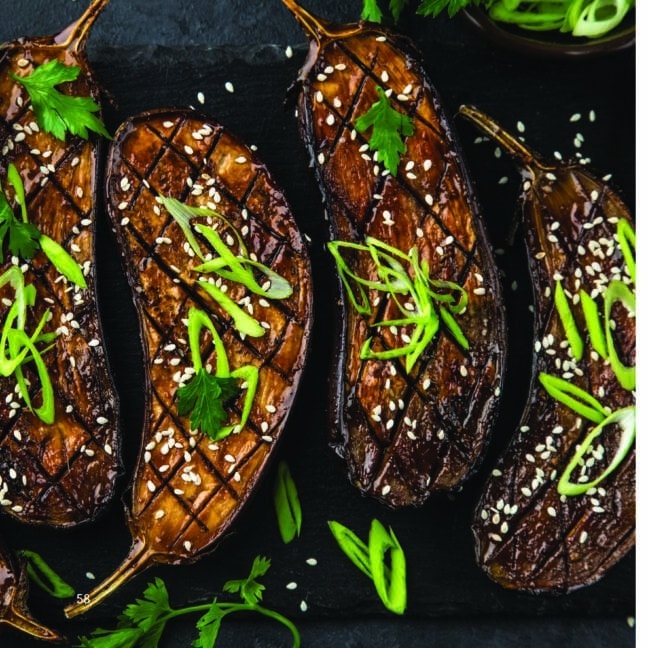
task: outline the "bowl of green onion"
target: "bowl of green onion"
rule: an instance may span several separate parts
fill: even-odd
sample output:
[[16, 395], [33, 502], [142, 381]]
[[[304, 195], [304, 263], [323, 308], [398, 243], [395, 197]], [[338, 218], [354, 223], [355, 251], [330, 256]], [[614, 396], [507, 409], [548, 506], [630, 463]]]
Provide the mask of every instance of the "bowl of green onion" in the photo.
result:
[[463, 15], [473, 26], [494, 42], [530, 55], [552, 58], [595, 56], [621, 50], [634, 45], [636, 37], [635, 20], [635, 0], [472, 0], [463, 9]]

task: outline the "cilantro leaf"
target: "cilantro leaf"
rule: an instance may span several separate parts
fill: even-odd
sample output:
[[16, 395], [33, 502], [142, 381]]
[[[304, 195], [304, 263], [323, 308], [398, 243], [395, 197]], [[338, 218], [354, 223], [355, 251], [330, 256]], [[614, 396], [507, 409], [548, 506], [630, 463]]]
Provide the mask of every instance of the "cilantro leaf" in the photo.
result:
[[403, 138], [412, 135], [414, 131], [412, 118], [393, 108], [385, 92], [380, 86], [375, 87], [380, 98], [368, 110], [355, 121], [355, 126], [358, 131], [363, 132], [371, 127], [372, 131], [369, 143], [370, 149], [377, 152], [377, 160], [384, 163], [385, 167], [392, 175], [396, 174], [401, 155], [407, 150]]
[[231, 580], [225, 583], [223, 587], [224, 591], [235, 593], [239, 593], [243, 601], [249, 605], [257, 605], [262, 599], [262, 593], [266, 587], [254, 579], [264, 575], [271, 565], [270, 559], [260, 556], [256, 556], [253, 563], [250, 573], [246, 579], [235, 580]]
[[215, 645], [222, 621], [226, 614], [221, 605], [215, 598], [207, 612], [196, 622], [196, 627], [199, 632], [199, 636], [192, 644], [194, 648], [211, 648]]
[[13, 79], [24, 86], [28, 93], [37, 122], [43, 130], [64, 141], [67, 132], [88, 139], [88, 130], [93, 131], [108, 138], [111, 138], [103, 123], [95, 114], [100, 110], [100, 106], [90, 97], [71, 96], [60, 92], [55, 87], [62, 83], [75, 81], [80, 73], [80, 67], [66, 65], [54, 59], [36, 68], [30, 75], [22, 77], [11, 73]]
[[178, 399], [177, 403], [178, 413], [182, 416], [190, 415], [190, 422], [193, 429], [198, 429], [211, 438], [215, 438], [229, 416], [224, 408], [224, 404], [229, 400], [237, 396], [240, 391], [236, 379], [230, 376], [222, 378], [208, 373], [202, 366], [188, 383], [178, 389]]

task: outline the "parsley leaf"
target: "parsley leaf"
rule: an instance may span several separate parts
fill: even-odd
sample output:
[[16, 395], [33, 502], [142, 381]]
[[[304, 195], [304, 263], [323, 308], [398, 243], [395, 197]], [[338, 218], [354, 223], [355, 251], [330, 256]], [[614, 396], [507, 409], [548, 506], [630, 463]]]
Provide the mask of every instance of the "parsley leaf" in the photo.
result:
[[37, 228], [32, 224], [28, 222], [22, 222], [16, 219], [13, 210], [6, 197], [4, 191], [0, 187], [0, 257], [4, 258], [2, 251], [4, 248], [4, 243], [8, 234], [8, 247], [11, 255], [18, 256], [24, 259], [31, 259], [40, 247], [39, 242], [40, 234]]
[[369, 143], [370, 150], [377, 152], [377, 160], [384, 163], [385, 167], [392, 175], [396, 175], [400, 157], [407, 150], [403, 138], [413, 134], [414, 128], [412, 118], [393, 108], [389, 99], [382, 88], [378, 86], [375, 88], [380, 98], [368, 110], [355, 121], [355, 126], [358, 131], [363, 132], [371, 127], [372, 131]]
[[196, 624], [196, 628], [199, 633], [199, 637], [193, 641], [193, 648], [211, 648], [215, 645], [222, 621], [227, 613], [222, 609], [222, 605], [215, 599], [205, 614], [200, 618]]
[[22, 77], [11, 73], [13, 79], [24, 86], [28, 93], [37, 122], [43, 130], [64, 141], [67, 132], [88, 139], [88, 130], [93, 131], [110, 139], [110, 135], [101, 120], [94, 114], [100, 110], [100, 106], [90, 97], [71, 96], [60, 92], [55, 86], [63, 83], [75, 81], [80, 73], [80, 67], [66, 65], [54, 59], [36, 68], [30, 75]]
[[231, 580], [225, 583], [223, 589], [228, 592], [235, 593], [239, 593], [244, 602], [250, 605], [255, 605], [261, 601], [263, 591], [266, 587], [254, 579], [264, 575], [268, 570], [271, 564], [270, 559], [258, 555], [254, 560], [250, 573], [246, 579], [235, 580]]
[[201, 367], [189, 381], [178, 390], [177, 410], [181, 416], [190, 415], [190, 422], [193, 429], [198, 429], [209, 437], [214, 439], [227, 419], [228, 415], [224, 408], [225, 403], [239, 394], [239, 389], [236, 378], [230, 376], [224, 377], [214, 376]]
[[363, 8], [361, 14], [361, 18], [365, 20], [378, 23], [382, 23], [383, 14], [378, 4], [378, 0], [363, 0]]

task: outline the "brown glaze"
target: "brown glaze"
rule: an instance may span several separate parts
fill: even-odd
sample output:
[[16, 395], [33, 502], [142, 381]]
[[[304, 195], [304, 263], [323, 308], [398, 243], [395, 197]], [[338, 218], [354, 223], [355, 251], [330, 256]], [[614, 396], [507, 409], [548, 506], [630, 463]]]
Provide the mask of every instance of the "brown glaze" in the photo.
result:
[[[584, 354], [577, 363], [566, 342], [565, 331], [553, 302], [557, 279], [571, 297], [571, 306], [580, 332], [587, 331], [578, 296], [581, 289], [594, 297], [602, 314], [602, 297], [610, 280], [631, 281], [616, 239], [617, 220], [624, 218], [634, 226], [634, 218], [619, 196], [605, 183], [592, 176], [581, 164], [565, 163], [548, 164], [473, 107], [462, 107], [460, 112], [487, 133], [512, 156], [521, 169], [524, 181], [520, 204], [534, 292], [534, 347], [530, 393], [517, 433], [488, 480], [475, 514], [473, 525], [479, 563], [493, 580], [511, 589], [566, 592], [596, 581], [635, 544], [635, 450], [631, 451], [616, 471], [584, 495], [560, 496], [556, 484], [574, 452], [594, 426], [551, 397], [538, 381], [541, 372], [565, 379], [595, 397], [611, 411], [634, 405], [634, 393], [621, 387], [610, 365], [593, 352], [588, 334], [584, 336]], [[635, 321], [618, 303], [612, 312], [617, 325], [614, 337], [619, 354], [626, 365], [634, 365], [635, 343]], [[615, 453], [620, 431], [611, 425], [596, 439], [603, 457], [586, 454], [592, 476], [600, 475]]]
[[42, 625], [33, 619], [27, 610], [26, 603], [28, 588], [28, 580], [21, 560], [17, 562], [0, 540], [0, 625], [5, 624], [39, 639], [54, 642], [60, 642], [64, 639], [56, 632]]
[[[299, 77], [298, 118], [301, 134], [311, 156], [324, 198], [332, 240], [362, 242], [370, 235], [406, 253], [415, 245], [429, 265], [431, 278], [455, 282], [468, 291], [468, 309], [456, 318], [471, 346], [464, 352], [443, 327], [408, 374], [403, 356], [392, 360], [359, 360], [359, 352], [373, 322], [391, 318], [396, 312], [389, 298], [381, 298], [370, 318], [362, 317], [347, 302], [340, 284], [340, 338], [334, 374], [332, 445], [346, 460], [351, 481], [363, 492], [393, 507], [422, 504], [432, 492], [457, 488], [476, 468], [490, 433], [499, 400], [505, 355], [504, 315], [497, 272], [453, 133], [412, 43], [372, 23], [334, 26], [313, 17], [291, 0], [283, 0], [312, 38], [311, 51]], [[376, 86], [393, 92], [391, 105], [413, 117], [414, 133], [404, 141], [407, 147], [396, 176], [385, 174], [382, 166], [373, 161], [364, 136], [354, 130], [354, 121], [378, 99]], [[374, 345], [385, 350], [402, 345], [400, 329], [394, 334], [385, 328], [374, 336]], [[349, 261], [356, 275], [375, 278], [375, 268], [366, 255]], [[369, 291], [370, 304], [381, 294]]]
[[[141, 115], [125, 122], [117, 132], [111, 152], [107, 180], [108, 211], [120, 244], [140, 321], [144, 346], [148, 394], [142, 450], [134, 479], [129, 524], [134, 541], [130, 556], [114, 575], [90, 594], [91, 607], [126, 579], [152, 563], [184, 564], [197, 560], [228, 529], [262, 475], [283, 430], [303, 371], [312, 317], [310, 266], [304, 243], [284, 197], [255, 153], [220, 125], [188, 110], [161, 110]], [[180, 227], [156, 200], [156, 196], [173, 197], [194, 206], [205, 206], [221, 214], [241, 233], [250, 254], [288, 280], [294, 293], [285, 300], [261, 300], [240, 284], [228, 282], [228, 294], [241, 303], [249, 302], [248, 310], [267, 330], [261, 338], [244, 338], [233, 328], [231, 319], [198, 285], [193, 267], [198, 265]], [[242, 430], [216, 442], [190, 428], [188, 419], [177, 415], [176, 396], [181, 377], [192, 365], [187, 340], [186, 319], [191, 306], [207, 311], [223, 339], [231, 369], [253, 363], [260, 371], [258, 388], [249, 420]], [[205, 365], [215, 363], [213, 340], [205, 331], [202, 341]], [[233, 423], [237, 421], [243, 398], [227, 406]], [[90, 606], [73, 606], [66, 611], [72, 617]], [[224, 233], [222, 220], [214, 219], [213, 227]]]
[[[14, 393], [15, 377], [0, 378], [0, 500], [4, 511], [24, 521], [67, 527], [94, 517], [113, 495], [116, 476], [120, 471], [118, 427], [118, 402], [108, 369], [97, 309], [95, 278], [95, 202], [98, 144], [94, 136], [88, 141], [69, 134], [65, 143], [38, 129], [26, 90], [9, 76], [10, 71], [19, 77], [30, 73], [39, 65], [52, 59], [82, 68], [78, 80], [62, 89], [66, 93], [98, 99], [98, 88], [89, 69], [85, 49], [89, 29], [108, 0], [95, 0], [77, 22], [54, 37], [17, 40], [0, 50], [0, 177], [4, 187], [7, 164], [14, 162], [24, 182], [29, 220], [42, 232], [62, 244], [84, 270], [88, 289], [80, 289], [62, 278], [40, 250], [25, 267], [25, 282], [36, 286], [36, 301], [25, 330], [32, 331], [48, 307], [53, 315], [45, 330], [59, 331], [54, 348], [43, 355], [55, 390], [56, 411], [53, 424], [47, 425], [34, 415]], [[28, 363], [25, 374], [31, 381], [33, 402], [40, 405], [39, 380]], [[3, 299], [14, 300], [13, 290], [7, 285], [0, 291]], [[12, 262], [8, 253], [0, 272], [4, 272]], [[9, 307], [3, 302], [0, 311], [3, 321]]]

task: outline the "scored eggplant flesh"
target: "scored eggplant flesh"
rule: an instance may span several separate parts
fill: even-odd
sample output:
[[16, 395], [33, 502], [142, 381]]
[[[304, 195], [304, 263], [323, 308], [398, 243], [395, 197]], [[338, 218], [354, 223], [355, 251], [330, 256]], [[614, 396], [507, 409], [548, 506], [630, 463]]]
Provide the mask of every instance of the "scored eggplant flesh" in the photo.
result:
[[[362, 244], [371, 236], [404, 253], [417, 247], [421, 260], [429, 264], [429, 278], [459, 284], [468, 294], [467, 308], [456, 318], [470, 346], [463, 350], [442, 326], [412, 370], [407, 373], [404, 359], [360, 359], [360, 349], [372, 333], [374, 346], [386, 351], [402, 345], [410, 331], [390, 327], [373, 333], [371, 325], [398, 315], [391, 300], [370, 289], [368, 301], [376, 306], [368, 319], [349, 305], [340, 282], [339, 338], [334, 369], [331, 444], [346, 461], [351, 481], [363, 492], [393, 507], [422, 504], [433, 491], [457, 489], [479, 464], [493, 425], [501, 393], [506, 348], [504, 314], [499, 277], [455, 137], [413, 44], [379, 25], [366, 22], [338, 27], [315, 17], [291, 0], [283, 0], [311, 38], [311, 50], [299, 76], [297, 117], [301, 135], [309, 152], [324, 199], [332, 239]], [[368, 149], [367, 134], [358, 132], [353, 123], [378, 100], [377, 86], [386, 91], [393, 107], [413, 118], [413, 134], [405, 139], [406, 150], [395, 175], [387, 174]], [[375, 281], [377, 272], [365, 255], [347, 259], [355, 274]]]
[[[52, 317], [44, 330], [58, 332], [54, 346], [42, 355], [54, 388], [55, 412], [53, 423], [46, 423], [36, 416], [14, 392], [16, 381], [13, 376], [0, 378], [0, 501], [2, 510], [23, 521], [67, 527], [93, 518], [111, 499], [121, 469], [118, 401], [108, 367], [97, 308], [95, 258], [95, 202], [100, 144], [94, 135], [87, 140], [69, 134], [63, 142], [39, 127], [25, 88], [8, 75], [25, 76], [50, 59], [81, 68], [78, 78], [63, 89], [66, 94], [92, 97], [97, 101], [100, 92], [88, 64], [85, 48], [90, 29], [108, 0], [94, 0], [80, 19], [56, 36], [41, 38], [22, 38], [0, 48], [0, 180], [5, 187], [8, 165], [13, 162], [24, 183], [29, 220], [42, 232], [61, 244], [82, 268], [88, 288], [83, 289], [67, 281], [39, 250], [31, 261], [15, 260], [6, 252], [0, 275], [14, 264], [22, 266], [25, 283], [36, 286], [35, 304], [28, 317], [27, 330], [30, 334], [48, 308]], [[34, 404], [40, 401], [38, 377], [31, 362], [23, 366]], [[1, 290], [0, 313], [4, 322], [14, 295], [8, 283]]]
[[[145, 358], [147, 397], [142, 447], [133, 482], [129, 526], [134, 540], [130, 555], [119, 569], [89, 595], [90, 603], [69, 606], [65, 613], [71, 617], [92, 607], [127, 579], [154, 563], [184, 564], [197, 560], [223, 535], [250, 496], [270, 460], [286, 422], [304, 366], [312, 316], [310, 264], [304, 242], [283, 195], [256, 154], [222, 126], [190, 110], [156, 110], [127, 120], [118, 130], [111, 151], [106, 184], [108, 211], [120, 244], [141, 327]], [[197, 285], [196, 259], [180, 226], [157, 199], [173, 197], [188, 205], [205, 207], [223, 216], [237, 230], [252, 256], [288, 281], [293, 293], [285, 299], [265, 300], [250, 293], [241, 283], [224, 281], [227, 294], [261, 322], [266, 332], [260, 337], [241, 337], [228, 314]], [[191, 307], [206, 311], [220, 333], [231, 368], [252, 364], [259, 368], [258, 387], [246, 426], [217, 442], [192, 427], [188, 418], [177, 413], [177, 391], [191, 367], [187, 335], [187, 317]], [[205, 366], [218, 362], [211, 337], [202, 334], [201, 346]], [[240, 402], [225, 405], [231, 418], [240, 416]], [[228, 230], [220, 218], [214, 218], [213, 230], [220, 228], [225, 241]]]
[[[511, 156], [522, 172], [521, 215], [534, 294], [534, 335], [530, 392], [514, 438], [489, 477], [475, 513], [473, 526], [478, 562], [489, 576], [504, 587], [535, 592], [568, 592], [598, 580], [633, 547], [635, 540], [635, 453], [634, 444], [614, 472], [582, 494], [566, 495], [558, 492], [558, 482], [595, 424], [550, 395], [539, 379], [545, 374], [566, 382], [598, 400], [610, 412], [633, 411], [634, 391], [621, 385], [610, 362], [597, 353], [582, 309], [583, 291], [593, 299], [603, 319], [605, 295], [614, 281], [632, 286], [631, 270], [621, 246], [618, 228], [622, 220], [634, 228], [634, 218], [618, 194], [577, 162], [546, 162], [476, 108], [464, 105], [459, 111]], [[610, 424], [601, 431], [573, 472], [569, 481], [588, 484], [613, 460], [623, 436], [621, 426]], [[612, 343], [625, 366], [635, 364], [635, 319], [621, 304], [615, 302], [610, 313], [616, 324]], [[556, 304], [556, 286], [560, 282], [583, 341], [582, 355], [574, 352]]]

